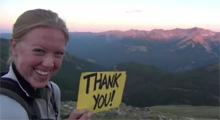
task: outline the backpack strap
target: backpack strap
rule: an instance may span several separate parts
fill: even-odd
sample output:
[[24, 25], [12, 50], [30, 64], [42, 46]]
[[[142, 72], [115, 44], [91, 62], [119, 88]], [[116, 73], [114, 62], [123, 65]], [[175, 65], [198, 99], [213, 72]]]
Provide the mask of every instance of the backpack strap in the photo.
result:
[[59, 111], [57, 105], [56, 104], [54, 92], [53, 86], [50, 80], [50, 83], [52, 91], [52, 96], [50, 100], [53, 106], [54, 112], [55, 110], [55, 114], [56, 120], [58, 119], [58, 117]]
[[32, 98], [28, 98], [25, 93], [21, 90], [17, 82], [9, 78], [1, 78], [0, 83], [1, 87], [0, 88], [0, 94], [6, 95], [7, 96], [17, 101], [26, 111], [28, 115], [29, 119], [37, 119], [37, 115], [35, 114], [34, 109], [31, 104], [32, 104], [33, 100]]

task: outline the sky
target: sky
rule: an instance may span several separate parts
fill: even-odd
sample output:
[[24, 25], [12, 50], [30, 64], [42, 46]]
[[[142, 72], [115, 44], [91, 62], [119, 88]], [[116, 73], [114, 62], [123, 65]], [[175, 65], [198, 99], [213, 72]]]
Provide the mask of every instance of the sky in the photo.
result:
[[11, 32], [13, 24], [20, 15], [27, 10], [34, 9], [38, 8], [49, 9], [59, 14], [60, 17], [65, 21], [70, 32], [99, 32], [111, 30], [119, 30], [124, 31], [132, 29], [143, 30], [149, 31], [155, 29], [161, 29], [168, 30], [178, 28], [182, 28], [184, 29], [196, 27], [207, 29], [217, 32], [220, 32], [220, 0], [0, 0], [0, 32]]

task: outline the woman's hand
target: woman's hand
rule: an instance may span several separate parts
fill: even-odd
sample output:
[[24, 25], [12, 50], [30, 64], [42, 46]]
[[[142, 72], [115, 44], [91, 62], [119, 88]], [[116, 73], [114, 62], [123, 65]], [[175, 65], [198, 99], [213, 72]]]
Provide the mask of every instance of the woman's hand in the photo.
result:
[[89, 111], [86, 109], [83, 109], [79, 110], [74, 110], [70, 115], [68, 119], [69, 120], [90, 120], [91, 116], [93, 113]]

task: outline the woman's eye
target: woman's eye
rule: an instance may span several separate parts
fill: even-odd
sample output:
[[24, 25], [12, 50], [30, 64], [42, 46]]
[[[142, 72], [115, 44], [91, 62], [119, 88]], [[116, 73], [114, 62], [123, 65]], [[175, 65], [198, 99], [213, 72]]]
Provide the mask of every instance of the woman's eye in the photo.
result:
[[58, 52], [57, 54], [61, 55], [65, 54], [63, 52]]
[[57, 52], [56, 55], [58, 57], [62, 57], [64, 54], [64, 52]]
[[34, 49], [34, 52], [42, 54], [43, 53], [45, 53], [45, 51], [41, 49]]

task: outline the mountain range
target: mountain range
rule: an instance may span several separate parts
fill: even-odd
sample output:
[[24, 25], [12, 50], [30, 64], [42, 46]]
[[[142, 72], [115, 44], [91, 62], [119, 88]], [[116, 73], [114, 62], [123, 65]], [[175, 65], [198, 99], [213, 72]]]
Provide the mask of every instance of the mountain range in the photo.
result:
[[80, 58], [86, 59], [94, 62], [98, 64], [103, 66], [108, 67], [115, 65], [122, 62], [135, 62], [147, 65], [153, 65], [159, 68], [164, 71], [171, 72], [182, 72], [188, 70], [194, 69], [202, 66], [214, 63], [219, 61], [219, 50], [220, 32], [215, 32], [213, 31], [195, 27], [195, 28], [186, 29], [182, 29], [178, 28], [171, 30], [156, 29], [149, 31], [140, 30], [136, 30], [132, 29], [127, 31], [119, 31], [115, 30], [97, 33], [81, 32], [83, 33], [78, 32], [70, 33], [70, 40], [67, 46], [67, 51], [71, 54], [73, 54]]
[[[171, 42], [175, 40], [181, 39], [181, 41], [177, 43], [177, 47], [182, 48], [186, 47], [188, 45], [193, 47], [196, 43], [200, 44], [204, 47], [207, 52], [212, 52], [211, 45], [210, 47], [209, 42], [213, 42], [218, 41], [220, 40], [220, 33], [217, 33], [212, 31], [199, 28], [195, 27], [196, 28], [186, 29], [182, 29], [178, 28], [171, 30], [155, 29], [151, 31], [147, 31], [131, 30], [133, 29], [124, 32], [118, 31], [111, 31], [100, 33], [100, 35], [104, 35], [106, 38], [106, 39], [116, 38], [121, 38], [119, 39], [127, 38], [140, 39], [148, 41], [160, 41]], [[188, 44], [183, 44], [186, 43]]]

